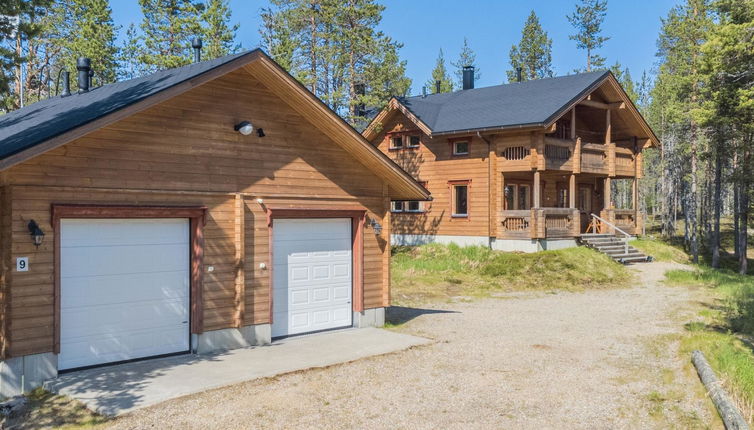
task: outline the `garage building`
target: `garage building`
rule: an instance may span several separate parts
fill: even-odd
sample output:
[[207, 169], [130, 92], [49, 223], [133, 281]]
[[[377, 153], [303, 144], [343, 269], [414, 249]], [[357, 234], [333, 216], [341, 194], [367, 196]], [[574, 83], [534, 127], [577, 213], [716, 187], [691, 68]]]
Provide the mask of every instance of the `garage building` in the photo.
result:
[[[390, 200], [428, 200], [426, 190], [342, 120], [261, 51], [256, 50], [159, 72], [140, 78], [89, 89], [85, 76], [71, 95], [58, 95], [0, 117], [0, 395], [8, 396], [33, 388], [62, 371], [180, 353], [200, 353], [268, 343], [274, 338], [339, 328], [382, 325], [389, 300]], [[78, 72], [88, 75], [87, 62], [82, 61]]]

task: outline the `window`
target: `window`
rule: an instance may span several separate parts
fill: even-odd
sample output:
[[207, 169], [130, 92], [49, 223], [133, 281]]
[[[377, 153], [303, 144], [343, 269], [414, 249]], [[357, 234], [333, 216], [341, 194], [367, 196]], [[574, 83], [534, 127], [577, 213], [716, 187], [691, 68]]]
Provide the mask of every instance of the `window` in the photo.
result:
[[468, 186], [467, 182], [462, 184], [456, 184], [452, 185], [452, 217], [468, 217]]
[[402, 149], [403, 147], [403, 137], [401, 136], [395, 136], [390, 139], [390, 149]]
[[561, 208], [565, 208], [569, 207], [568, 194], [568, 189], [564, 187], [558, 187], [557, 192], [557, 207]]
[[459, 141], [457, 142], [453, 142], [452, 147], [453, 151], [453, 155], [468, 155], [469, 153], [469, 142], [467, 141]]
[[420, 136], [414, 135], [412, 135], [408, 137], [408, 143], [407, 147], [410, 148], [418, 148], [420, 145]]
[[421, 202], [417, 201], [407, 201], [405, 211], [410, 212], [421, 212]]
[[391, 201], [391, 212], [403, 212], [404, 210], [404, 201]]
[[530, 197], [531, 196], [530, 191], [531, 187], [527, 184], [509, 184], [505, 186], [504, 194], [505, 192], [505, 206], [506, 210], [527, 210], [531, 208]]

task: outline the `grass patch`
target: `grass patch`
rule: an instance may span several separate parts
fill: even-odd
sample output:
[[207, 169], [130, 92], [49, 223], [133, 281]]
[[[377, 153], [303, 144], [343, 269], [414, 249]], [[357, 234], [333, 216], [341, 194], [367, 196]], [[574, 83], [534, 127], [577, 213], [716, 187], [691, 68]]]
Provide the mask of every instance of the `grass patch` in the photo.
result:
[[393, 249], [391, 277], [393, 302], [401, 306], [433, 301], [493, 296], [497, 293], [525, 290], [549, 291], [556, 290], [582, 290], [588, 288], [624, 287], [632, 276], [627, 269], [604, 255], [584, 247], [527, 254], [496, 251], [483, 247], [462, 247], [455, 245], [430, 244], [417, 247], [397, 247]]
[[668, 262], [689, 263], [689, 257], [679, 245], [656, 239], [650, 238], [640, 238], [630, 242], [630, 244], [647, 255], [651, 255], [656, 261]]
[[716, 270], [700, 265], [691, 270], [671, 270], [666, 275], [666, 282], [672, 285], [695, 286], [709, 288], [710, 296], [703, 309], [699, 312], [698, 319], [685, 325], [687, 334], [681, 340], [681, 353], [688, 358], [692, 351], [697, 349], [702, 351], [749, 423], [754, 423], [754, 350], [740, 339], [754, 335], [754, 278], [750, 275], [741, 275], [726, 269]]
[[26, 430], [56, 428], [70, 430], [98, 428], [107, 421], [107, 418], [93, 412], [86, 408], [84, 404], [65, 396], [56, 395], [39, 388], [27, 394], [28, 403], [25, 412], [3, 424], [8, 428], [16, 430]]

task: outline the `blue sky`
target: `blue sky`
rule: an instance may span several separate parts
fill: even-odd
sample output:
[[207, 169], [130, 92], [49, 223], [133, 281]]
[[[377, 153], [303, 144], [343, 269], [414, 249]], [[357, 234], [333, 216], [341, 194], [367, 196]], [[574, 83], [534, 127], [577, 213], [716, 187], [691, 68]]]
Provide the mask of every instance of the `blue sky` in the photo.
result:
[[[380, 29], [404, 45], [400, 55], [407, 61], [407, 74], [413, 80], [412, 93], [417, 94], [430, 75], [440, 48], [444, 49], [446, 60], [455, 60], [461, 48], [464, 36], [468, 38], [471, 46], [475, 51], [482, 76], [476, 87], [500, 84], [505, 81], [505, 70], [509, 69], [508, 54], [511, 45], [518, 42], [524, 22], [532, 9], [538, 14], [542, 25], [553, 41], [553, 66], [558, 76], [585, 65], [585, 53], [576, 49], [575, 42], [568, 39], [573, 30], [566, 17], [574, 8], [575, 0], [530, 0], [524, 1], [494, 0], [382, 0], [386, 7]], [[651, 71], [655, 63], [656, 42], [661, 20], [678, 0], [609, 0], [607, 17], [603, 26], [603, 35], [611, 37], [599, 52], [612, 65], [616, 60], [630, 69], [634, 79], [638, 79], [644, 70]], [[260, 42], [258, 30], [261, 22], [258, 11], [269, 2], [254, 0], [230, 0], [234, 21], [240, 24], [238, 39], [244, 48], [255, 48]], [[111, 0], [115, 23], [122, 26], [121, 36], [130, 22], [141, 23], [141, 14], [137, 0]]]

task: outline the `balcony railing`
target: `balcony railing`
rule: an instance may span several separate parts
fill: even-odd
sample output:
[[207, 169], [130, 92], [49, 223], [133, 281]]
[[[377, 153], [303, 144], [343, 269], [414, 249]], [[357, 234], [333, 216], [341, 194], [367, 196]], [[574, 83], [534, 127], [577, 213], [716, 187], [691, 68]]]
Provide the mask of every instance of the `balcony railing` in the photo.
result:
[[[630, 234], [640, 234], [643, 227], [643, 220], [640, 212], [638, 212], [632, 209], [616, 209], [612, 208], [601, 211], [600, 217], [604, 219]], [[609, 227], [601, 226], [604, 231], [609, 230]]]
[[499, 237], [505, 239], [533, 239], [556, 238], [567, 238], [579, 236], [580, 220], [578, 209], [564, 208], [533, 208], [529, 210], [505, 210], [500, 213], [500, 228]]

